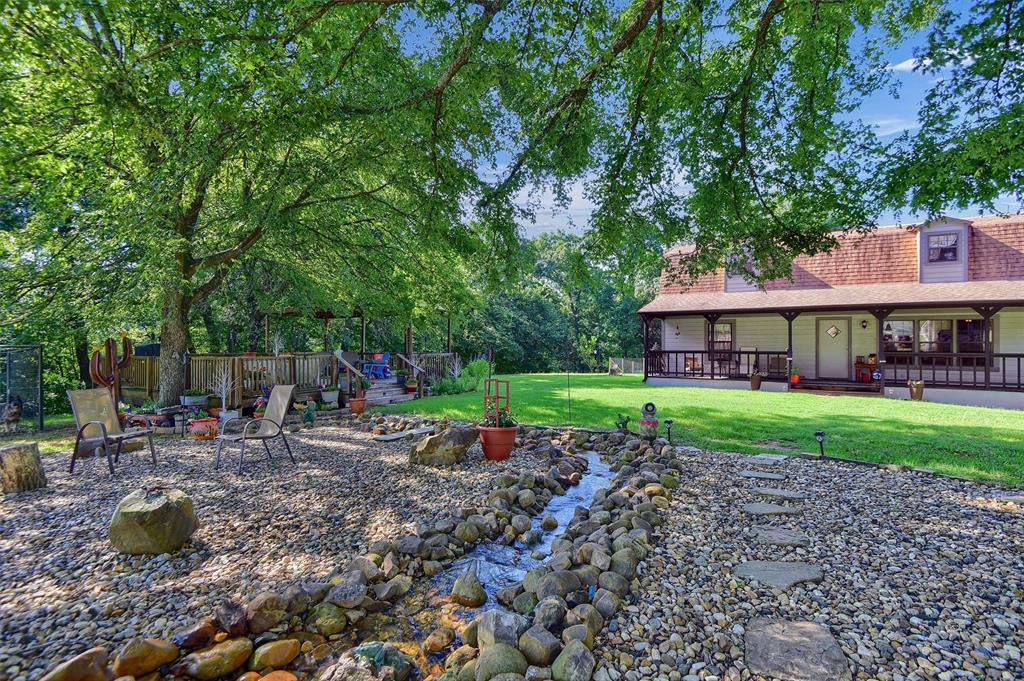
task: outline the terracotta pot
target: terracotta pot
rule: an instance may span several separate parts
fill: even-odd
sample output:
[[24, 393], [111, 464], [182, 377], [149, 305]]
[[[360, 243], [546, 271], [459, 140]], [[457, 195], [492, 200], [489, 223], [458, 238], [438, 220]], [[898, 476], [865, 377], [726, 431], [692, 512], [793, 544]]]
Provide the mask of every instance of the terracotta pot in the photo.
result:
[[413, 394], [417, 392], [418, 388], [418, 386], [412, 386], [406, 385], [406, 392], [410, 394]]
[[361, 414], [365, 411], [366, 401], [366, 397], [360, 397], [356, 398], [351, 398], [349, 401], [349, 406], [352, 414]]
[[486, 460], [503, 461], [508, 459], [515, 444], [515, 439], [518, 429], [517, 427], [479, 427], [480, 439]]
[[757, 391], [755, 390], [760, 390], [763, 378], [762, 376], [757, 374], [752, 374], [750, 378], [751, 389]]
[[796, 374], [790, 376], [790, 385], [794, 386], [799, 384], [801, 379], [800, 375]]
[[212, 440], [216, 438], [218, 421], [216, 418], [204, 418], [190, 420], [189, 429], [193, 439], [198, 440]]

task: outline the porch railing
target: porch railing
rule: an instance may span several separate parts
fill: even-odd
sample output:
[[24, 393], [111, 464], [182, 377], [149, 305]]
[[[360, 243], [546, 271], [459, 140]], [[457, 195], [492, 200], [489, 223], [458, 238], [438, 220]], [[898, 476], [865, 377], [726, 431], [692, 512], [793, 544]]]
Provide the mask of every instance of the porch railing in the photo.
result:
[[453, 353], [441, 352], [443, 353], [415, 353], [412, 359], [430, 379], [446, 378], [451, 376], [451, 371], [456, 355]]
[[735, 378], [746, 378], [756, 371], [763, 373], [767, 379], [785, 380], [787, 375], [786, 351], [719, 351], [685, 350], [675, 351], [651, 350], [646, 353], [647, 374], [654, 377]]
[[1024, 367], [1024, 353], [993, 353], [986, 383], [985, 353], [887, 353], [886, 379], [898, 384], [911, 380], [924, 380], [929, 386], [1019, 391], [1024, 390], [1024, 377], [1021, 372]]

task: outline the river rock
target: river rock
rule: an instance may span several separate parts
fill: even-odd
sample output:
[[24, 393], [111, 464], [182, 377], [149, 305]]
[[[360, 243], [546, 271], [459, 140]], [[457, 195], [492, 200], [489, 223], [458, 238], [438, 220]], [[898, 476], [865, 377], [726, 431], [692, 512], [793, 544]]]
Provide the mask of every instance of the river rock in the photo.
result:
[[468, 662], [476, 657], [479, 652], [477, 648], [469, 644], [465, 644], [456, 649], [446, 657], [444, 665], [446, 670], [456, 670], [460, 669]]
[[281, 639], [265, 643], [257, 648], [250, 659], [247, 666], [251, 670], [282, 667], [294, 660], [300, 654], [301, 644], [297, 639]]
[[461, 522], [456, 527], [453, 534], [456, 538], [465, 543], [472, 544], [478, 541], [480, 537], [480, 531], [477, 525], [467, 522]]
[[106, 667], [108, 659], [108, 651], [101, 647], [95, 647], [59, 665], [42, 677], [40, 681], [109, 681], [110, 677]]
[[350, 576], [350, 578], [334, 586], [328, 593], [325, 600], [341, 608], [346, 609], [356, 608], [362, 603], [367, 593], [367, 586], [359, 580]]
[[449, 428], [435, 435], [428, 435], [412, 445], [410, 449], [409, 459], [410, 463], [437, 466], [447, 466], [463, 461], [469, 448], [479, 440], [479, 430], [473, 426], [463, 428]]
[[7, 493], [23, 492], [46, 487], [47, 481], [38, 449], [37, 443], [16, 443], [0, 447], [0, 492]]
[[395, 681], [404, 681], [411, 673], [413, 666], [412, 660], [400, 650], [394, 646], [378, 641], [371, 641], [359, 645], [346, 653], [345, 656], [349, 656], [378, 673], [382, 668], [389, 667], [393, 673]]
[[546, 530], [550, 530], [557, 529], [558, 525], [558, 521], [554, 516], [550, 515], [546, 515], [541, 521], [541, 525], [542, 529]]
[[142, 676], [156, 670], [161, 666], [177, 659], [179, 652], [178, 646], [163, 640], [137, 637], [128, 641], [115, 656], [113, 666], [114, 673], [119, 676]]
[[476, 663], [475, 681], [488, 681], [501, 674], [525, 674], [529, 665], [523, 654], [513, 646], [505, 643], [496, 643], [482, 649]]
[[529, 623], [523, 616], [505, 611], [494, 609], [488, 611], [481, 616], [477, 633], [478, 645], [482, 649], [497, 643], [504, 643], [515, 646], [521, 635], [529, 627]]
[[180, 664], [182, 672], [201, 681], [211, 681], [235, 671], [243, 666], [253, 651], [253, 642], [247, 638], [236, 638], [227, 640], [205, 649], [194, 652], [185, 657]]
[[216, 622], [220, 629], [228, 633], [229, 637], [236, 637], [243, 636], [248, 633], [247, 615], [246, 608], [237, 602], [225, 600], [219, 605], [215, 611], [215, 616]]
[[568, 609], [566, 604], [562, 598], [558, 597], [547, 597], [539, 602], [534, 610], [534, 624], [542, 627], [550, 631], [556, 632], [560, 630], [564, 621]]
[[264, 592], [251, 600], [246, 606], [246, 621], [250, 632], [254, 634], [260, 634], [274, 627], [287, 617], [288, 607], [288, 601], [284, 596], [271, 592]]
[[622, 599], [615, 593], [609, 590], [600, 587], [595, 594], [593, 600], [593, 604], [602, 617], [609, 619], [617, 613], [621, 605]]
[[448, 647], [455, 640], [456, 636], [455, 631], [448, 627], [439, 627], [432, 632], [424, 641], [422, 645], [424, 652], [429, 654], [438, 652]]
[[542, 576], [537, 582], [536, 593], [538, 599], [542, 600], [549, 596], [558, 596], [563, 598], [581, 587], [579, 577], [575, 574], [567, 570], [556, 570]]
[[589, 681], [595, 665], [595, 659], [590, 650], [580, 640], [573, 640], [568, 643], [552, 664], [552, 676], [555, 681]]
[[519, 649], [530, 664], [543, 667], [550, 665], [561, 649], [561, 643], [551, 632], [540, 626], [535, 625], [521, 635], [518, 642]]
[[635, 553], [632, 549], [626, 548], [615, 552], [611, 557], [610, 571], [616, 573], [625, 579], [630, 580], [634, 577], [638, 561]]
[[588, 649], [592, 648], [594, 635], [586, 625], [582, 624], [574, 624], [564, 628], [562, 632], [562, 640], [566, 645], [573, 641], [581, 641]]
[[338, 633], [344, 629], [348, 623], [347, 617], [342, 609], [328, 602], [324, 602], [317, 605], [313, 610], [307, 620], [307, 624], [314, 630], [325, 636], [330, 636]]
[[595, 636], [604, 626], [604, 619], [594, 606], [590, 604], [583, 603], [572, 609], [567, 615], [565, 620], [567, 625], [583, 624]]
[[199, 648], [208, 646], [213, 640], [217, 630], [212, 620], [205, 619], [176, 631], [171, 638], [172, 643], [183, 648]]
[[477, 576], [473, 570], [469, 569], [458, 578], [453, 586], [451, 594], [451, 600], [456, 603], [468, 607], [481, 607], [487, 600], [487, 595]]
[[527, 515], [516, 515], [513, 516], [510, 524], [517, 535], [527, 533], [532, 527], [532, 521]]
[[119, 552], [134, 555], [151, 555], [175, 552], [186, 543], [199, 525], [191, 500], [185, 493], [175, 489], [152, 488], [136, 490], [122, 499], [116, 508], [110, 522], [108, 537], [111, 543]]
[[752, 674], [790, 681], [849, 681], [852, 677], [846, 657], [827, 627], [821, 624], [806, 621], [800, 622], [754, 618], [745, 626], [744, 643], [746, 663]]

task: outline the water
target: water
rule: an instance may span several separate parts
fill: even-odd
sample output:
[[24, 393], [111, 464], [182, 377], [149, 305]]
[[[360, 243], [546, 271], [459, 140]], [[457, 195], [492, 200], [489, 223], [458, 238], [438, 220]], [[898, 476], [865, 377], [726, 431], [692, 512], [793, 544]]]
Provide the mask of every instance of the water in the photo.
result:
[[[541, 565], [550, 554], [552, 543], [573, 519], [578, 506], [588, 507], [597, 490], [609, 487], [614, 474], [596, 452], [586, 452], [588, 466], [579, 483], [567, 489], [565, 495], [553, 497], [544, 510], [533, 519], [533, 528], [541, 533], [540, 541], [531, 545], [518, 541], [511, 545], [483, 542], [431, 579], [421, 579], [410, 593], [387, 612], [370, 614], [350, 630], [343, 643], [347, 647], [369, 640], [388, 641], [413, 657], [424, 676], [437, 672], [448, 650], [427, 657], [420, 649], [420, 644], [429, 633], [439, 626], [449, 626], [458, 630], [484, 610], [501, 607], [496, 598], [498, 592], [520, 582], [529, 571]], [[475, 569], [478, 577], [488, 595], [488, 602], [480, 608], [464, 608], [448, 601], [452, 587], [457, 578], [471, 567]], [[547, 514], [558, 520], [558, 527], [544, 531], [539, 524]], [[535, 552], [544, 557], [538, 560], [531, 555]]]

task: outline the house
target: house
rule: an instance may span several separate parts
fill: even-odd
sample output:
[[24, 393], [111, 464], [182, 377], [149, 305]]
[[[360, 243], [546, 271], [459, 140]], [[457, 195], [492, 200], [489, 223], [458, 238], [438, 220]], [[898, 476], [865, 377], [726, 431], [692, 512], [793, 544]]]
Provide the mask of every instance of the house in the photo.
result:
[[945, 218], [910, 227], [884, 227], [866, 234], [843, 234], [836, 249], [826, 254], [799, 257], [794, 261], [792, 279], [767, 281], [761, 288], [723, 269], [685, 283], [673, 272], [693, 248], [670, 249], [657, 297], [639, 311], [644, 327], [645, 381], [652, 384], [747, 388], [751, 372], [763, 374], [765, 389], [787, 390], [791, 370], [800, 376], [798, 388], [872, 392], [899, 397], [907, 396], [907, 380], [925, 380], [926, 399], [943, 402], [1024, 408], [1024, 214], [1009, 217]]

